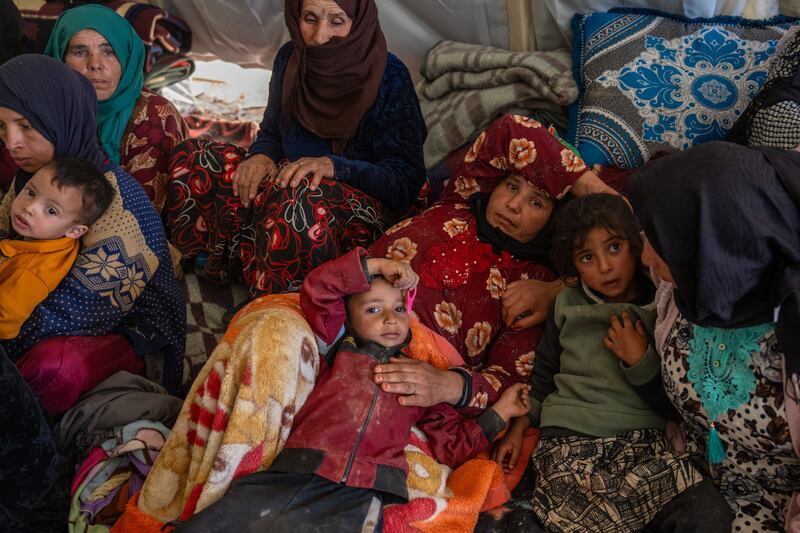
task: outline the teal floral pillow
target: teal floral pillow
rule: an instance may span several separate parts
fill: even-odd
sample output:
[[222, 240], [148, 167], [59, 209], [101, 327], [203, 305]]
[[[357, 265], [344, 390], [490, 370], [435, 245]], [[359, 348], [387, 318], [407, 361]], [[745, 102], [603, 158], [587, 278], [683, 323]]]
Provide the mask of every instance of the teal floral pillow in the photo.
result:
[[571, 107], [568, 141], [574, 145], [588, 164], [598, 163], [626, 168], [639, 167], [655, 153], [684, 150], [695, 144], [722, 139], [766, 80], [769, 60], [782, 36], [796, 19], [781, 17], [759, 21], [728, 17], [709, 19], [688, 19], [649, 10], [618, 9], [605, 13], [578, 14], [573, 18], [574, 44], [574, 75], [580, 91], [579, 98]]

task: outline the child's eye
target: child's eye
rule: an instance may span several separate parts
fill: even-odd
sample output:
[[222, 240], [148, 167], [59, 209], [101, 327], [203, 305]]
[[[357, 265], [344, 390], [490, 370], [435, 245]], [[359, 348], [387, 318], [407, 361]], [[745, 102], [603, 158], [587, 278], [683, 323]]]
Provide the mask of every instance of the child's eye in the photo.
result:
[[47, 209], [47, 211], [48, 215], [53, 216], [57, 216], [58, 214], [57, 210], [54, 208], [51, 207]]
[[27, 196], [31, 197], [35, 196], [35, 194], [33, 190], [27, 187], [25, 187], [24, 190], [25, 194], [27, 194]]
[[512, 191], [517, 191], [518, 188], [516, 184], [512, 182], [508, 182], [507, 187]]
[[395, 308], [395, 311], [398, 313], [405, 314], [407, 313], [407, 309], [406, 306], [399, 306]]
[[530, 202], [533, 207], [537, 208], [541, 208], [543, 204], [542, 203], [540, 200], [536, 199], [535, 199]]
[[614, 242], [610, 244], [609, 249], [612, 252], [617, 252], [621, 250], [622, 244], [618, 242]]
[[584, 254], [580, 256], [578, 260], [582, 263], [589, 263], [592, 259], [592, 255], [590, 254]]
[[366, 312], [370, 314], [375, 314], [380, 312], [380, 308], [375, 306], [374, 306], [367, 308]]

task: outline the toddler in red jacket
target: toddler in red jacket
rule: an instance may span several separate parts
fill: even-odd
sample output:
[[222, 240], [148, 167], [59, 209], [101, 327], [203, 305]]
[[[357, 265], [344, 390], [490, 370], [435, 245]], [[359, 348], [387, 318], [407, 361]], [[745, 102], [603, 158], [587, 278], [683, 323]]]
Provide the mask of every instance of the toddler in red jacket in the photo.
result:
[[418, 278], [408, 264], [381, 258], [367, 258], [365, 250], [358, 248], [312, 271], [301, 286], [300, 305], [320, 344], [321, 366], [316, 386], [296, 415], [288, 440], [268, 471], [248, 475], [234, 482], [225, 496], [180, 526], [177, 531], [285, 531], [300, 532], [381, 531], [383, 504], [407, 499], [407, 464], [404, 451], [413, 424], [425, 433], [438, 461], [454, 467], [486, 448], [506, 426], [510, 418], [526, 413], [529, 407], [527, 386], [520, 384], [509, 388], [493, 407], [475, 418], [465, 418], [448, 403], [426, 408], [400, 405], [396, 394], [386, 392], [373, 382], [374, 367], [399, 354], [410, 342], [407, 290], [415, 288]]

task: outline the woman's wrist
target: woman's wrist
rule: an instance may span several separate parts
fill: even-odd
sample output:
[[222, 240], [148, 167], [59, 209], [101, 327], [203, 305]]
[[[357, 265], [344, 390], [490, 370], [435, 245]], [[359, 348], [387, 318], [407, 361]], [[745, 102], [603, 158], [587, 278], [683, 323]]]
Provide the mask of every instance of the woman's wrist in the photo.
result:
[[450, 404], [456, 406], [462, 401], [466, 387], [466, 378], [461, 372], [452, 370], [445, 370], [443, 373], [444, 380], [443, 395], [442, 401]]

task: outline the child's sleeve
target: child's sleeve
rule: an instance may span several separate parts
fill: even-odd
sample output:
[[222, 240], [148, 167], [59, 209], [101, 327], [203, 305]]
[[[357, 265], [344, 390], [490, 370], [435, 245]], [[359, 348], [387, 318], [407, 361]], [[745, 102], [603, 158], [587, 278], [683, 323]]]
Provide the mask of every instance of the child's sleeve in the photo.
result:
[[332, 344], [340, 333], [346, 321], [345, 297], [350, 294], [369, 291], [370, 285], [366, 262], [366, 250], [359, 247], [333, 260], [324, 263], [308, 274], [300, 289], [300, 305], [307, 321], [316, 335], [328, 346]]
[[38, 304], [45, 300], [50, 291], [45, 283], [37, 276], [28, 270], [19, 268], [11, 271], [0, 282], [3, 293], [0, 299], [0, 340], [6, 340], [16, 338], [22, 325], [30, 316]]
[[659, 357], [653, 346], [651, 338], [646, 355], [635, 365], [629, 368], [620, 361], [623, 374], [639, 395], [649, 406], [655, 412], [667, 420], [680, 421], [680, 416], [669, 399], [665, 391], [660, 370], [661, 362]]
[[552, 307], [547, 316], [544, 332], [537, 346], [531, 377], [531, 392], [530, 396], [531, 406], [529, 416], [533, 427], [539, 427], [542, 405], [546, 397], [556, 391], [555, 376], [560, 371], [560, 358], [562, 350], [559, 339], [560, 332], [554, 320], [555, 311]]
[[476, 418], [466, 418], [450, 404], [441, 403], [431, 407], [425, 411], [421, 420], [416, 423], [417, 427], [426, 434], [429, 443], [437, 460], [451, 467], [456, 467], [488, 448], [491, 443], [505, 427], [505, 421], [492, 409], [487, 409]]

